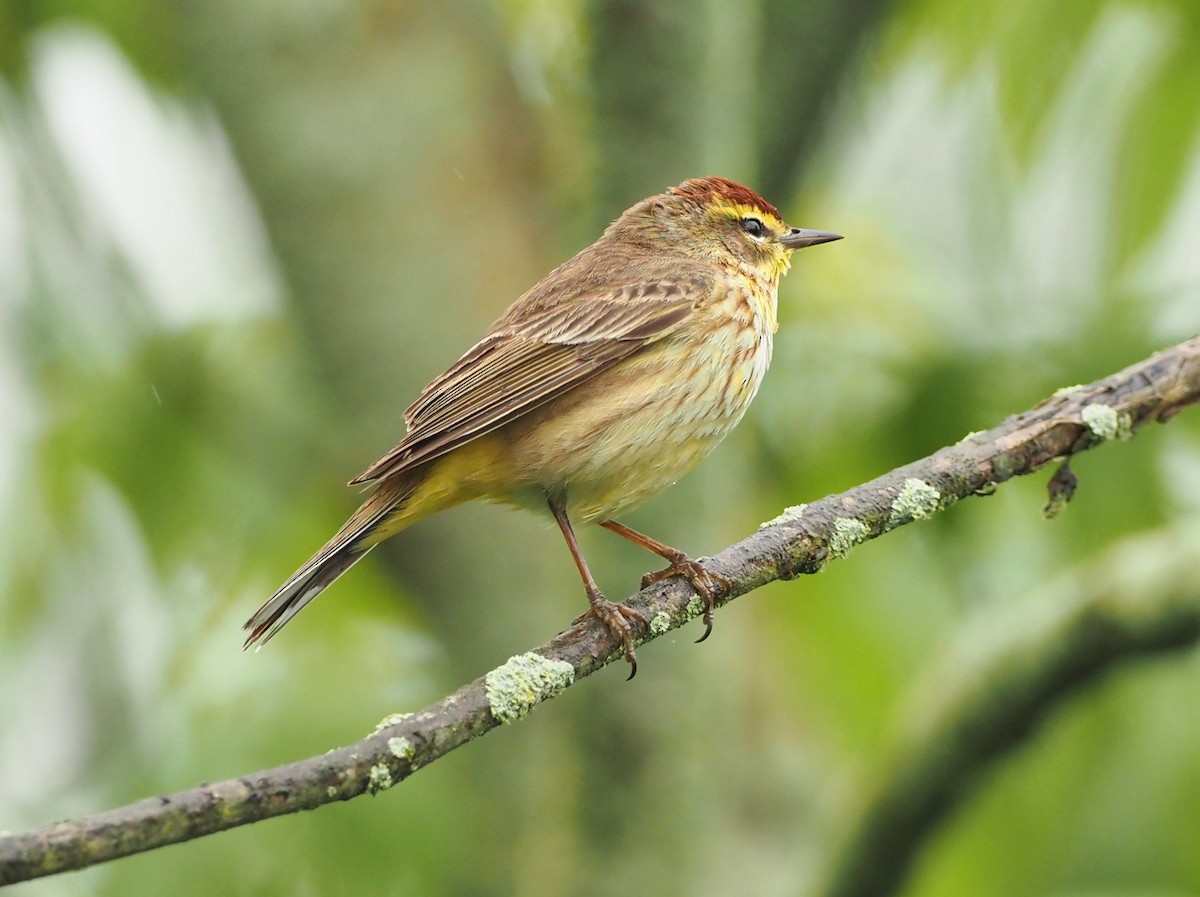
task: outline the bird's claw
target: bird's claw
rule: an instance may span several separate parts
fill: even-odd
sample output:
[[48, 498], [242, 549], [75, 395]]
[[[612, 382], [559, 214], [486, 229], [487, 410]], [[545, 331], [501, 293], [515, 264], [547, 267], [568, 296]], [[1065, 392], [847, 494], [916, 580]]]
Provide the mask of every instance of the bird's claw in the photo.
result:
[[623, 604], [612, 602], [602, 596], [590, 597], [591, 607], [575, 622], [580, 622], [589, 617], [595, 617], [613, 635], [620, 638], [626, 659], [631, 668], [627, 681], [633, 679], [637, 672], [637, 664], [634, 644], [636, 636], [634, 625], [649, 628], [646, 619], [640, 612]]
[[688, 581], [703, 601], [704, 607], [702, 618], [706, 629], [696, 643], [702, 642], [708, 638], [713, 629], [713, 614], [716, 598], [721, 594], [728, 590], [730, 584], [726, 578], [705, 568], [700, 562], [681, 554], [676, 558], [672, 558], [669, 566], [661, 570], [645, 574], [641, 581], [641, 588], [646, 588], [672, 576], [679, 575]]

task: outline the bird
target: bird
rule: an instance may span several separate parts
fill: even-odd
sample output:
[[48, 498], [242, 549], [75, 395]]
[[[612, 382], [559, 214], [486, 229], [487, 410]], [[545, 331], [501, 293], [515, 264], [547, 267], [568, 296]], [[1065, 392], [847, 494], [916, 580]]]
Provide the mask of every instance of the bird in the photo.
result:
[[465, 354], [426, 386], [404, 413], [406, 432], [399, 443], [349, 483], [373, 485], [373, 490], [333, 537], [294, 572], [247, 621], [245, 648], [264, 645], [305, 606], [383, 540], [440, 510], [476, 499], [551, 512], [585, 587], [589, 611], [621, 644], [632, 678], [638, 670], [634, 642], [646, 620], [639, 611], [606, 598], [596, 583], [575, 537], [574, 525], [593, 522], [662, 557], [669, 566], [643, 578], [643, 587], [672, 575], [684, 576], [704, 602], [705, 639], [711, 631], [714, 602], [727, 582], [684, 553], [615, 521], [614, 516], [656, 495], [695, 467], [740, 422], [768, 370], [777, 323], [777, 289], [795, 250], [841, 239], [841, 234], [786, 226], [777, 209], [752, 189], [720, 176], [692, 178], [635, 204], [613, 221], [596, 241], [556, 268], [518, 299]]

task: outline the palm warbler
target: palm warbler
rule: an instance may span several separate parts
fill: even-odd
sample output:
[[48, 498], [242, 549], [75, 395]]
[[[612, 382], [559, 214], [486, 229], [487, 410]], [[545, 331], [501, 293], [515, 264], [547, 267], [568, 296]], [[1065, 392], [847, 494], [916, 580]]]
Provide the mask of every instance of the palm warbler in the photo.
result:
[[796, 249], [840, 239], [839, 234], [787, 227], [774, 207], [748, 188], [719, 177], [692, 179], [636, 204], [611, 224], [597, 241], [558, 267], [518, 300], [471, 349], [426, 388], [404, 414], [408, 430], [402, 441], [350, 484], [375, 483], [375, 490], [330, 541], [297, 570], [247, 622], [247, 645], [265, 643], [302, 608], [381, 541], [434, 512], [477, 498], [529, 508], [550, 507], [585, 585], [590, 610], [620, 641], [635, 674], [634, 625], [646, 625], [641, 613], [603, 597], [577, 544], [571, 522], [595, 522], [668, 560], [668, 568], [645, 578], [643, 585], [679, 573], [705, 601], [705, 638], [711, 630], [714, 597], [725, 584], [685, 554], [616, 522], [611, 516], [660, 492], [697, 465], [743, 416], [769, 366], [776, 323], [777, 285]]

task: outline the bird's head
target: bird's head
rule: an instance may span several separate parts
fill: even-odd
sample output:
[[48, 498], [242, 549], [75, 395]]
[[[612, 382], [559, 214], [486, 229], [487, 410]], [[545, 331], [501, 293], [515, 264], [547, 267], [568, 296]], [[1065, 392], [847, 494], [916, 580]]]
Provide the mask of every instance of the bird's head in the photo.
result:
[[841, 234], [791, 227], [784, 223], [777, 209], [750, 188], [721, 177], [705, 177], [686, 181], [631, 208], [613, 226], [614, 235], [630, 241], [644, 242], [652, 251], [670, 250], [692, 257], [747, 269], [773, 282], [788, 270], [792, 252], [804, 247], [841, 239]]

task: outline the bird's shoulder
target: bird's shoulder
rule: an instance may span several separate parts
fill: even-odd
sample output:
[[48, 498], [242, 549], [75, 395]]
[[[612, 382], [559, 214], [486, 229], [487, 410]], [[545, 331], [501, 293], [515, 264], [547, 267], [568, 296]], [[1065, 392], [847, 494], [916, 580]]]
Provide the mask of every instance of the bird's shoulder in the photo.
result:
[[696, 302], [711, 294], [723, 280], [722, 271], [712, 264], [686, 257], [676, 257], [650, 251], [642, 247], [611, 244], [594, 244], [554, 269], [512, 304], [489, 330], [489, 334], [525, 331], [527, 323], [566, 308], [593, 305], [617, 305], [623, 303], [655, 303]]

